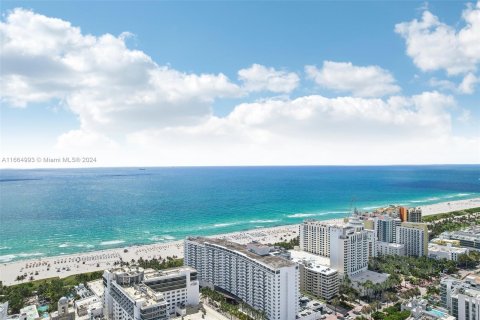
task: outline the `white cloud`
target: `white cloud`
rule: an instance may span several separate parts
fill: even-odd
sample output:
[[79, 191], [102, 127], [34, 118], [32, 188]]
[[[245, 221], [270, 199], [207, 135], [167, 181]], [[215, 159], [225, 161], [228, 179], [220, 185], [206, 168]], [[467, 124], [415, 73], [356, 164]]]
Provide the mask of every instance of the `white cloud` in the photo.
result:
[[426, 92], [410, 97], [392, 97], [386, 100], [345, 97], [337, 98], [328, 98], [316, 95], [284, 100], [271, 99], [260, 102], [239, 104], [226, 118], [212, 117], [200, 125], [134, 132], [126, 138], [129, 144], [146, 150], [155, 146], [157, 159], [178, 165], [303, 164], [372, 164], [480, 162], [475, 150], [480, 139], [456, 137], [452, 135], [450, 109], [456, 106], [454, 98], [435, 92]]
[[[388, 71], [376, 66], [358, 67], [348, 63], [325, 62], [322, 69], [308, 66], [306, 72], [321, 85], [340, 92], [352, 92], [355, 96], [329, 98], [318, 95], [304, 96], [293, 99], [266, 98], [238, 104], [225, 118], [213, 115], [211, 105], [217, 98], [242, 96], [246, 91], [292, 92], [300, 82], [296, 74], [257, 65], [238, 71], [242, 86], [233, 83], [223, 74], [200, 74], [186, 73], [155, 63], [145, 52], [129, 49], [124, 42], [128, 34], [94, 36], [82, 34], [80, 29], [63, 20], [51, 18], [18, 8], [8, 14], [0, 26], [2, 67], [0, 81], [2, 102], [22, 107], [35, 102], [58, 100], [78, 117], [81, 125], [59, 136], [56, 145], [45, 151], [49, 155], [69, 155], [98, 156], [97, 166], [148, 165], [234, 165], [259, 164], [363, 164], [480, 162], [477, 152], [479, 139], [453, 136], [451, 110], [457, 106], [454, 97], [433, 91], [411, 96], [390, 96], [400, 90], [393, 77]], [[463, 90], [468, 91], [474, 86], [475, 79], [466, 75]], [[19, 150], [19, 146], [2, 145], [2, 154], [10, 150]]]
[[[479, 80], [473, 73], [468, 73], [460, 84], [458, 88], [458, 90], [462, 93], [466, 94], [470, 94], [474, 93], [476, 84], [480, 81]], [[479, 37], [479, 41], [480, 43], [480, 39]]]
[[475, 87], [479, 80], [473, 73], [468, 73], [458, 85], [452, 81], [443, 79], [431, 78], [429, 81], [430, 86], [460, 94], [473, 94], [475, 91]]
[[463, 13], [462, 17], [466, 25], [458, 31], [453, 27], [441, 22], [438, 17], [428, 11], [424, 11], [421, 19], [400, 23], [395, 26], [395, 32], [399, 34], [405, 39], [407, 47], [407, 53], [413, 60], [416, 66], [424, 71], [445, 70], [450, 75], [462, 74], [476, 71], [480, 58], [480, 1], [475, 5], [469, 4]]
[[8, 104], [21, 107], [34, 102], [43, 102], [55, 99], [60, 100], [78, 116], [82, 129], [93, 132], [115, 133], [144, 128], [176, 124], [189, 124], [198, 122], [211, 114], [211, 104], [216, 98], [237, 96], [241, 94], [241, 89], [222, 74], [188, 74], [163, 66], [159, 66], [144, 52], [127, 48], [124, 33], [117, 37], [109, 34], [99, 36], [83, 35], [80, 29], [63, 20], [48, 17], [23, 9], [15, 9], [7, 15], [5, 21], [0, 24], [2, 69], [0, 81], [1, 91], [1, 99]]
[[239, 79], [244, 82], [244, 88], [248, 91], [270, 91], [278, 93], [289, 93], [295, 89], [298, 85], [300, 80], [298, 75], [293, 72], [280, 71], [257, 64], [253, 64], [251, 67], [239, 70], [238, 73]]
[[394, 94], [400, 91], [400, 87], [395, 84], [395, 79], [388, 71], [377, 66], [355, 66], [348, 62], [342, 62], [324, 61], [322, 69], [312, 66], [306, 66], [305, 69], [307, 76], [315, 81], [318, 85], [340, 92], [344, 92], [351, 93], [355, 96], [364, 97], [377, 97]]

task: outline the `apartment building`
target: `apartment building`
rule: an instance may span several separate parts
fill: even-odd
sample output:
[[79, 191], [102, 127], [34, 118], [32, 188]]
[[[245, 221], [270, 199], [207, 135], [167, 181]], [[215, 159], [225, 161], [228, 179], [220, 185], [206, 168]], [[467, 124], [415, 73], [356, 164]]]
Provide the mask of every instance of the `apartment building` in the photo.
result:
[[198, 278], [201, 285], [215, 287], [225, 291], [241, 300], [257, 310], [263, 311], [268, 319], [285, 320], [296, 319], [299, 309], [299, 294], [300, 282], [299, 266], [295, 263], [284, 258], [270, 255], [262, 248], [251, 245], [249, 247], [221, 239], [198, 237], [190, 237], [185, 240], [184, 259], [185, 264], [194, 268], [198, 271]]
[[300, 233], [299, 231], [300, 239], [299, 243], [302, 251], [304, 251], [323, 256], [328, 257], [330, 256], [330, 225], [326, 223], [320, 221], [314, 220], [305, 220], [300, 226]]
[[480, 278], [477, 276], [470, 276], [465, 278], [465, 280], [460, 280], [449, 278], [445, 278], [441, 280], [440, 289], [441, 300], [442, 304], [449, 312], [452, 315], [459, 320], [476, 320], [480, 319]]
[[414, 223], [409, 222], [403, 223], [397, 227], [396, 238], [396, 243], [403, 244], [405, 247], [405, 255], [419, 257], [428, 255], [428, 229], [426, 224], [420, 223]]
[[105, 289], [104, 300], [104, 313], [109, 319], [118, 320], [128, 320], [132, 318], [146, 320], [167, 319], [171, 316], [178, 315], [185, 315], [186, 311], [186, 307], [194, 307], [198, 305], [199, 301], [199, 284], [197, 278], [197, 273], [195, 269], [188, 267], [180, 267], [161, 271], [157, 271], [152, 269], [134, 268], [120, 268], [105, 271], [103, 275], [103, 281]]

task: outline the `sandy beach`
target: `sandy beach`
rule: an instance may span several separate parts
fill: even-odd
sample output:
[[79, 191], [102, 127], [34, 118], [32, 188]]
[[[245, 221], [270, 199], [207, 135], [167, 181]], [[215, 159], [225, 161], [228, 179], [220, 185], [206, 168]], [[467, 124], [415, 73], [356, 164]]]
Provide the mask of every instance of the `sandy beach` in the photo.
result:
[[[166, 243], [160, 243], [138, 246], [134, 246], [98, 251], [51, 257], [45, 257], [34, 259], [16, 261], [0, 265], [0, 280], [5, 286], [20, 283], [15, 280], [17, 276], [27, 274], [25, 282], [31, 277], [36, 280], [54, 277], [65, 277], [76, 274], [107, 269], [112, 267], [114, 262], [121, 260], [127, 262], [136, 261], [141, 257], [145, 259], [173, 257], [183, 258], [183, 240]], [[241, 243], [247, 243], [253, 241], [269, 244], [282, 241], [288, 241], [298, 235], [298, 224], [284, 226], [256, 229], [247, 231], [216, 235], [210, 237], [222, 238]], [[427, 215], [471, 208], [480, 206], [480, 198], [461, 200], [421, 206], [423, 215]], [[326, 221], [337, 224], [343, 222], [339, 219]]]

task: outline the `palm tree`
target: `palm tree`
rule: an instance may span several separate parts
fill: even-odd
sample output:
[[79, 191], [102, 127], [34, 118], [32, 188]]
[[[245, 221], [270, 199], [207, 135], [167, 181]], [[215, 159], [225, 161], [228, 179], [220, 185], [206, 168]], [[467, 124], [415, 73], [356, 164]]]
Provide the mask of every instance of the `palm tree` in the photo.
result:
[[331, 302], [334, 307], [335, 315], [337, 314], [337, 309], [336, 309], [339, 302], [339, 298], [338, 297], [334, 297], [331, 301]]

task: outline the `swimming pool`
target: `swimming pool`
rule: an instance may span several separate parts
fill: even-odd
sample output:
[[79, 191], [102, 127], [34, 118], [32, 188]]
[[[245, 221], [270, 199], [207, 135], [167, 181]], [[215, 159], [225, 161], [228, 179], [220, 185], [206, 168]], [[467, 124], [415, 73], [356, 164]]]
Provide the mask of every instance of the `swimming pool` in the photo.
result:
[[431, 310], [430, 310], [427, 312], [439, 318], [441, 318], [445, 316], [445, 312], [439, 311], [441, 310], [433, 309]]

